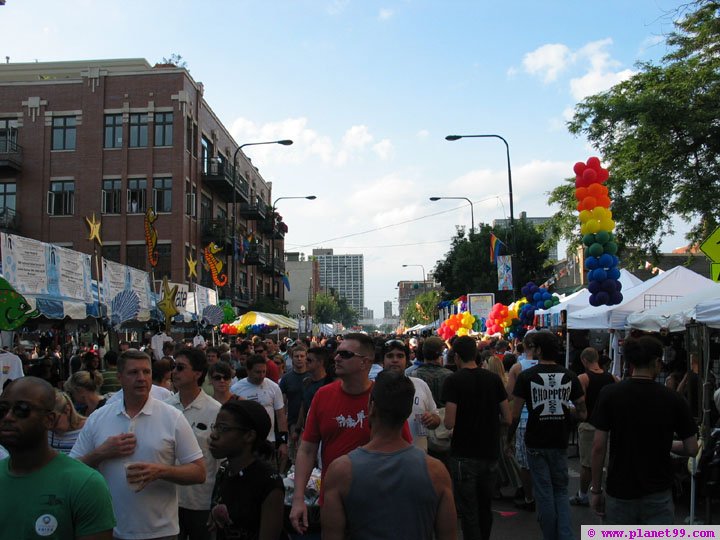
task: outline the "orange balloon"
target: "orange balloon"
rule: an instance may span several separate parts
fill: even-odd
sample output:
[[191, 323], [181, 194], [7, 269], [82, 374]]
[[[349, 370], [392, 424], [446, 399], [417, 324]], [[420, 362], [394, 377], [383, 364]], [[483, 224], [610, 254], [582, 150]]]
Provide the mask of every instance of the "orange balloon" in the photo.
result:
[[606, 196], [602, 196], [597, 199], [597, 206], [608, 208], [611, 204], [611, 200]]
[[600, 184], [594, 183], [596, 184], [591, 184], [587, 189], [587, 195], [590, 196], [597, 198], [603, 195], [602, 190], [603, 186]]
[[597, 205], [597, 201], [595, 197], [591, 196], [587, 196], [583, 201], [583, 202], [585, 209], [592, 209], [596, 207]]
[[580, 188], [576, 188], [575, 196], [578, 201], [582, 201], [588, 194], [588, 189], [584, 187], [578, 187]]
[[584, 201], [579, 201], [576, 207], [578, 212], [585, 210], [585, 208]]

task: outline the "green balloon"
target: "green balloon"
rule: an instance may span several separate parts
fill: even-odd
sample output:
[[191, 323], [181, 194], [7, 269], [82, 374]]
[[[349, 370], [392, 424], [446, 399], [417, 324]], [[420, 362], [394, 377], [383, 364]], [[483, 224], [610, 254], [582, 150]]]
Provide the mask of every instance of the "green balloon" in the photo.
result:
[[596, 233], [596, 238], [597, 242], [603, 245], [607, 243], [610, 239], [610, 234], [606, 231], [598, 231], [600, 232]]
[[588, 250], [591, 256], [598, 257], [603, 254], [604, 250], [602, 245], [598, 243], [593, 243], [589, 248]]
[[584, 245], [589, 247], [590, 246], [597, 241], [595, 239], [596, 234], [590, 233], [585, 235], [584, 234], [583, 241]]
[[618, 247], [616, 243], [611, 241], [607, 243], [606, 243], [604, 247], [605, 254], [606, 253], [607, 253], [611, 255], [615, 255], [617, 253]]

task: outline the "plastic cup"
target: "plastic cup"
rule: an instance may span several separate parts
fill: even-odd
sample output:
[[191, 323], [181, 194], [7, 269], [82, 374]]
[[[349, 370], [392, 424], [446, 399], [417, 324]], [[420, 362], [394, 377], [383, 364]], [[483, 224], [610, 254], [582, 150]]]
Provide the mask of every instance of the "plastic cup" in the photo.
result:
[[128, 462], [124, 464], [126, 475], [126, 479], [131, 489], [136, 492], [140, 491], [142, 486], [142, 482], [137, 480], [131, 481], [128, 476], [129, 468], [138, 462]]

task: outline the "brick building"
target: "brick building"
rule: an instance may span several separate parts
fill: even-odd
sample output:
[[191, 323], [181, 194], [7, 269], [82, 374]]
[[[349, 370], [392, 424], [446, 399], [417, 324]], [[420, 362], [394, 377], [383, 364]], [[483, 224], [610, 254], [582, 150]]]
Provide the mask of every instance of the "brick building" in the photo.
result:
[[150, 272], [144, 238], [144, 213], [151, 206], [157, 214], [159, 263], [153, 271], [156, 281], [167, 275], [173, 282], [187, 281], [187, 258], [201, 259], [197, 267], [201, 285], [212, 286], [210, 274], [202, 265], [202, 249], [212, 241], [224, 249], [218, 255], [230, 280], [219, 292], [242, 309], [264, 295], [282, 300], [283, 240], [287, 227], [273, 218], [271, 186], [240, 150], [235, 168], [232, 160], [238, 146], [203, 98], [203, 83], [195, 82], [186, 70], [172, 65], [151, 66], [142, 59], [0, 64], [0, 230], [92, 253], [85, 218], [95, 213], [102, 221], [103, 257]]

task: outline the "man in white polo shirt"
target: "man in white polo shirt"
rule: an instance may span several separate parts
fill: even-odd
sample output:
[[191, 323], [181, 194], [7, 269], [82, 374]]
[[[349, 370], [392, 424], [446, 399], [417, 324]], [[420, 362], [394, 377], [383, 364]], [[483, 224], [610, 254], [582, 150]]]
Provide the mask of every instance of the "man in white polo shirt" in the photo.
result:
[[24, 376], [21, 358], [16, 355], [6, 350], [0, 351], [0, 393], [8, 382], [20, 378]]
[[214, 485], [219, 463], [209, 451], [210, 426], [214, 424], [221, 405], [202, 390], [201, 386], [208, 372], [208, 363], [204, 352], [195, 348], [183, 348], [175, 354], [175, 366], [172, 377], [174, 385], [178, 392], [165, 401], [182, 412], [192, 428], [205, 458], [207, 471], [205, 483], [189, 486], [182, 486], [178, 489], [180, 536], [180, 540], [211, 540], [211, 535], [207, 526]]
[[244, 399], [256, 401], [265, 408], [271, 421], [271, 427], [268, 437], [268, 441], [276, 443], [275, 428], [276, 424], [279, 439], [277, 443], [278, 457], [282, 460], [287, 459], [288, 453], [288, 430], [287, 417], [281, 390], [279, 385], [266, 377], [267, 363], [273, 360], [266, 360], [263, 356], [255, 354], [249, 357], [246, 363], [248, 376], [235, 383], [230, 389], [232, 393]]
[[182, 413], [170, 405], [150, 397], [151, 380], [151, 359], [146, 353], [129, 349], [120, 356], [118, 363], [118, 378], [123, 390], [123, 398], [96, 411], [87, 420], [70, 455], [97, 469], [105, 477], [112, 496], [117, 525], [114, 530], [114, 538], [140, 540], [173, 538], [179, 533], [177, 485], [189, 485], [203, 483], [206, 477], [205, 461], [192, 429]]

